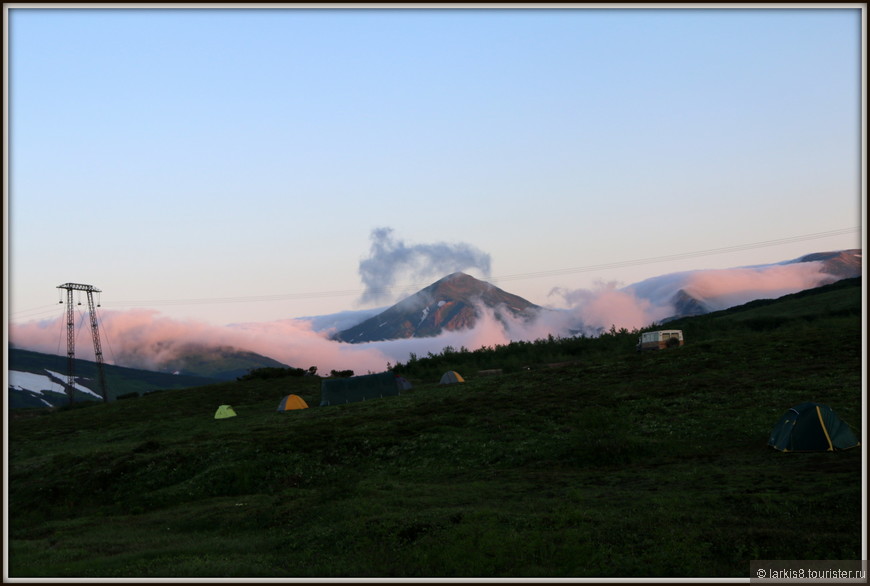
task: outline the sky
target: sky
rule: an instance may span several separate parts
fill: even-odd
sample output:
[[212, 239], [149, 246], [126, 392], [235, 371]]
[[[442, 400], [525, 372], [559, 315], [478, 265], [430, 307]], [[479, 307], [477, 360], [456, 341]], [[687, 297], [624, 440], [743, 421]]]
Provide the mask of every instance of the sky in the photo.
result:
[[224, 326], [269, 329], [292, 318], [384, 307], [458, 269], [542, 306], [566, 306], [558, 292], [621, 287], [667, 273], [774, 263], [821, 251], [863, 248], [866, 192], [862, 186], [862, 7], [758, 9], [561, 9], [39, 8], [7, 3], [7, 99], [5, 295], [10, 323], [48, 328], [62, 316], [59, 285], [70, 282], [94, 285], [107, 320], [121, 313], [157, 323], [213, 330]]

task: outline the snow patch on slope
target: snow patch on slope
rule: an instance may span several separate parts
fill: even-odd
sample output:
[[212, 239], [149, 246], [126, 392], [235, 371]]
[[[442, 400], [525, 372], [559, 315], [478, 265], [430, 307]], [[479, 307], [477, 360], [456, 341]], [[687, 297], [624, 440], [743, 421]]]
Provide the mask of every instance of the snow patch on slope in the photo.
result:
[[[57, 382], [48, 376], [34, 373], [17, 371], [8, 371], [9, 379], [8, 388], [12, 390], [28, 391], [39, 394], [47, 392], [65, 394], [65, 390], [62, 384]], [[77, 382], [74, 386], [76, 390], [92, 396], [99, 399], [103, 397], [90, 389]], [[44, 370], [47, 374], [59, 380], [64, 380], [67, 376], [50, 370]]]
[[48, 376], [28, 372], [10, 371], [8, 373], [9, 379], [8, 388], [14, 390], [30, 391], [36, 393], [50, 392], [64, 394], [63, 386], [51, 380]]

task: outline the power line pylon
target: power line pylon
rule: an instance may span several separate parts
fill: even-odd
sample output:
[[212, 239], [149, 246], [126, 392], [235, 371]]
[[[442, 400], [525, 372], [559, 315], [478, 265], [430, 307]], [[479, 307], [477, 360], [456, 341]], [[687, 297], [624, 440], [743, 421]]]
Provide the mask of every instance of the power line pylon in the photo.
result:
[[87, 296], [98, 377], [104, 403], [108, 401], [108, 397], [98, 325], [93, 297], [93, 293], [100, 293], [101, 291], [91, 285], [74, 283], [66, 283], [56, 288], [66, 290], [67, 305], [66, 309], [67, 323], [67, 390], [70, 406], [74, 401], [75, 378], [74, 374], [75, 370], [75, 318], [73, 306], [73, 291], [85, 291]]

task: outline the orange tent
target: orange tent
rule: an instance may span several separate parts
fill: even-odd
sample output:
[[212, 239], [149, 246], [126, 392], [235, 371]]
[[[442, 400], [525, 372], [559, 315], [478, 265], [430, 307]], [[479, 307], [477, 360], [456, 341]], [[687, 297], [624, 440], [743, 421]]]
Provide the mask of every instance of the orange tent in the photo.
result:
[[297, 395], [292, 394], [284, 397], [279, 404], [277, 411], [282, 412], [299, 409], [309, 408], [307, 404], [302, 398]]

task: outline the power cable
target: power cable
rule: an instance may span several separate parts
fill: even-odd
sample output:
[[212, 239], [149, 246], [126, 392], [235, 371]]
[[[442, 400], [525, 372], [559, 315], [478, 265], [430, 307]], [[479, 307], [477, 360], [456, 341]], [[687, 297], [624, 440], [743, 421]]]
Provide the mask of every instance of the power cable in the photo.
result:
[[578, 267], [504, 276], [491, 279], [493, 281], [503, 281], [542, 277], [627, 267], [657, 263], [740, 251], [798, 242], [827, 237], [847, 234], [859, 230], [859, 228], [849, 228], [786, 238], [698, 251], [608, 263]]
[[[629, 267], [729, 253], [838, 236], [860, 231], [860, 226], [827, 231], [696, 251], [591, 265], [505, 275], [488, 278], [489, 282], [503, 282], [539, 278]], [[238, 303], [260, 303], [264, 302], [315, 299], [335, 297], [360, 296], [363, 292], [362, 288], [302, 293], [288, 293], [253, 296], [244, 296], [208, 298], [122, 300], [108, 302], [104, 305], [111, 308], [196, 305]], [[386, 292], [419, 288], [432, 284], [427, 282], [380, 287]], [[13, 313], [17, 318], [30, 312], [44, 312], [47, 305]]]
[[[500, 276], [489, 278], [490, 282], [510, 281], [537, 278], [643, 265], [754, 249], [811, 240], [852, 233], [861, 230], [859, 226], [828, 231], [704, 250], [608, 263]], [[161, 300], [119, 301], [110, 306], [128, 306], [133, 304], [150, 306], [159, 305], [193, 305], [227, 303], [296, 300], [346, 296], [359, 296], [363, 290], [356, 289], [303, 293], [297, 293], [219, 298], [208, 298]], [[381, 287], [385, 291], [391, 291], [425, 286], [431, 283], [414, 283], [410, 284]]]
[[13, 311], [10, 315], [23, 320], [30, 320], [47, 315], [55, 313], [56, 304], [49, 305], [44, 305], [25, 310]]
[[[61, 345], [63, 344], [65, 327], [58, 328], [58, 342], [56, 354], [54, 361], [54, 372], [62, 372], [63, 367], [61, 365], [62, 356]], [[65, 307], [58, 319], [58, 321], [63, 327], [66, 312]]]
[[100, 331], [102, 331], [102, 337], [105, 341], [108, 347], [110, 356], [112, 360], [112, 364], [117, 364], [110, 341], [108, 337], [107, 332], [103, 323], [103, 320], [98, 318], [98, 326]]

